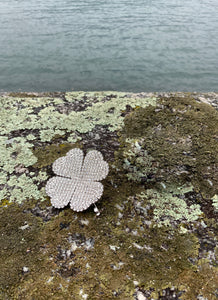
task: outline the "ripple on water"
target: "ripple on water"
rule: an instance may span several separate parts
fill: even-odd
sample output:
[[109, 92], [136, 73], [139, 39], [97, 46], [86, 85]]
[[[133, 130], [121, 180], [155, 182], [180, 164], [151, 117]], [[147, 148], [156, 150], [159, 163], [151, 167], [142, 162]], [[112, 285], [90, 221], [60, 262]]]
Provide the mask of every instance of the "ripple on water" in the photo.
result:
[[55, 0], [41, 1], [26, 0], [14, 1], [5, 0], [1, 5], [0, 32], [0, 91], [14, 91], [18, 90], [35, 91], [57, 90], [61, 91], [70, 90], [114, 90], [139, 91], [166, 91], [171, 90], [194, 91], [204, 91], [217, 90], [218, 66], [218, 21], [217, 16], [218, 4], [216, 0], [171, 1], [117, 0], [106, 1], [100, 0], [71, 0], [59, 1]]

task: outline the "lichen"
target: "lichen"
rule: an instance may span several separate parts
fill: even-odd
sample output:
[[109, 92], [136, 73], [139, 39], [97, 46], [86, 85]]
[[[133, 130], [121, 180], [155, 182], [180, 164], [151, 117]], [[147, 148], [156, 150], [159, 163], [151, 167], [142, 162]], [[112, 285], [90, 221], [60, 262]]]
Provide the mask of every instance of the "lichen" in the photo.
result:
[[[0, 185], [4, 185], [0, 195], [2, 200], [7, 196], [9, 200], [20, 202], [30, 197], [44, 200], [44, 194], [38, 190], [36, 184], [40, 182], [37, 171], [34, 176], [30, 176], [29, 171], [29, 167], [39, 168], [50, 165], [57, 157], [54, 153], [61, 144], [75, 143], [81, 139], [81, 135], [91, 131], [97, 126], [107, 126], [110, 131], [115, 131], [123, 125], [124, 116], [121, 116], [127, 105], [134, 107], [138, 105], [145, 107], [149, 104], [155, 105], [155, 99], [128, 96], [124, 93], [100, 92], [87, 93], [81, 92], [72, 92], [60, 97], [53, 97], [50, 95], [38, 97], [33, 94], [12, 94], [6, 97], [1, 95], [0, 100], [1, 111], [0, 128], [1, 132], [0, 141], [0, 174], [1, 172]], [[8, 175], [13, 176], [11, 180], [17, 181], [12, 190], [8, 186], [5, 181]], [[50, 147], [46, 144], [59, 139], [61, 142], [53, 144], [49, 149], [50, 153], [43, 154], [44, 148], [47, 153], [46, 147]], [[23, 188], [24, 178], [29, 190]], [[73, 144], [65, 147], [69, 150], [73, 149]], [[83, 108], [82, 103], [89, 103]], [[24, 172], [25, 176], [18, 178]], [[51, 151], [52, 146], [56, 149]]]
[[[152, 220], [154, 226], [160, 227], [164, 225], [165, 226], [171, 226], [176, 224], [185, 223], [191, 223], [199, 219], [202, 214], [199, 204], [193, 204], [188, 206], [185, 200], [185, 193], [192, 190], [192, 187], [188, 187], [174, 188], [171, 187], [163, 191], [151, 190], [147, 190], [136, 196], [138, 208], [144, 204], [144, 211], [150, 211], [149, 214], [152, 214], [152, 218], [147, 218]], [[179, 232], [184, 232], [184, 230], [182, 231]]]
[[214, 197], [212, 199], [213, 202], [212, 203], [213, 206], [216, 211], [218, 211], [218, 195], [214, 195]]
[[2, 169], [2, 171], [7, 172], [11, 174], [15, 171], [15, 167], [18, 165], [22, 164], [24, 167], [28, 167], [36, 163], [37, 159], [33, 154], [31, 150], [33, 144], [27, 142], [25, 138], [21, 137], [17, 137], [9, 139], [5, 136], [1, 136], [0, 139], [0, 166]]
[[143, 149], [142, 145], [144, 144], [144, 139], [131, 139], [127, 138], [117, 154], [115, 155], [117, 156], [118, 168], [120, 167], [124, 169], [128, 179], [138, 182], [153, 181], [154, 175], [157, 171], [157, 165], [155, 162], [153, 156], [149, 155], [146, 149]]
[[38, 188], [37, 183], [38, 183], [36, 178], [31, 178], [26, 175], [25, 173], [18, 177], [16, 176], [11, 176], [9, 181], [7, 185], [11, 188], [9, 189], [10, 193], [10, 197], [7, 192], [7, 196], [10, 201], [17, 201], [15, 202], [20, 203], [25, 199], [32, 199], [34, 194], [34, 199], [38, 200], [42, 198], [42, 194]]

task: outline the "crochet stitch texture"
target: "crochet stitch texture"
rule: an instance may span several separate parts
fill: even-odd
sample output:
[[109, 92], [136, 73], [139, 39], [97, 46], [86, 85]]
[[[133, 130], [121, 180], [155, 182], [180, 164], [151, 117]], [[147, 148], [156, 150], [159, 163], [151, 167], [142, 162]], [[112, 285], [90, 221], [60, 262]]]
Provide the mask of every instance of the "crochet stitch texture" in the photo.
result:
[[77, 212], [85, 210], [92, 204], [98, 201], [98, 199], [103, 195], [103, 185], [99, 181], [105, 178], [109, 171], [108, 163], [103, 160], [103, 156], [99, 151], [95, 150], [88, 152], [84, 159], [83, 150], [76, 148], [71, 150], [63, 157], [59, 158], [53, 163], [52, 168], [53, 171], [57, 176], [50, 178], [45, 187], [47, 195], [50, 196], [52, 205], [57, 208], [62, 208], [70, 203], [70, 208]]

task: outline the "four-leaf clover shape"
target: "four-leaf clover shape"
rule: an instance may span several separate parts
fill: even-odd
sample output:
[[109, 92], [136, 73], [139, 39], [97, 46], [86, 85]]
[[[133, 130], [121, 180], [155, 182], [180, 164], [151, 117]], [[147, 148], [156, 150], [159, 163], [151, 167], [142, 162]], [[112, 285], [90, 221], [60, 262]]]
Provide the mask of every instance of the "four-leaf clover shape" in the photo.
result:
[[104, 161], [101, 153], [95, 150], [89, 151], [85, 157], [81, 149], [76, 148], [71, 150], [63, 157], [59, 158], [53, 163], [52, 168], [53, 171], [57, 176], [50, 178], [46, 185], [46, 192], [48, 196], [50, 196], [52, 205], [57, 208], [62, 208], [70, 203], [70, 208], [77, 212], [85, 210], [92, 204], [96, 202], [102, 195], [103, 191], [103, 187], [102, 183], [98, 182], [106, 177], [109, 171], [108, 163]]

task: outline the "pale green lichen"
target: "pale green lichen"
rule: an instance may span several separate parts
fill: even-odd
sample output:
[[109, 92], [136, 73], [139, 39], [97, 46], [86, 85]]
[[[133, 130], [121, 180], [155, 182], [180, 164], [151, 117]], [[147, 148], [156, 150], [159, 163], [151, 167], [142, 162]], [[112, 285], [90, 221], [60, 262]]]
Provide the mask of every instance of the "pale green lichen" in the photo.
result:
[[[154, 98], [147, 98], [149, 99], [141, 98], [124, 98], [116, 97], [118, 98], [113, 98], [111, 101], [105, 102], [103, 106], [100, 102], [94, 104], [92, 107], [88, 107], [87, 110], [86, 114], [93, 120], [96, 125], [107, 125], [109, 126], [109, 130], [112, 131], [119, 129], [123, 126], [123, 119], [124, 119], [121, 115], [122, 111], [125, 111], [127, 105], [130, 105], [132, 107], [140, 106], [141, 107], [147, 107], [149, 104], [154, 105], [156, 104], [156, 99]], [[111, 109], [113, 109], [113, 113], [109, 113]]]
[[36, 163], [37, 159], [33, 154], [31, 150], [32, 146], [33, 146], [31, 143], [27, 142], [25, 138], [23, 137], [17, 137], [10, 139], [9, 139], [5, 136], [1, 136], [0, 139], [0, 166], [2, 170], [9, 173], [13, 173], [17, 165], [21, 164], [26, 167], [30, 166]]
[[125, 141], [125, 147], [122, 148], [122, 165], [123, 169], [127, 172], [126, 175], [129, 180], [132, 180], [137, 182], [146, 181], [151, 181], [153, 176], [157, 171], [157, 165], [155, 165], [155, 162], [152, 156], [148, 154], [148, 153], [146, 149], [142, 147], [143, 142], [144, 144], [144, 139], [133, 139], [127, 138]]
[[[126, 105], [129, 105], [133, 107], [138, 106], [145, 107], [151, 104], [155, 105], [157, 99], [153, 98], [123, 98], [118, 95], [120, 94], [113, 93], [117, 96], [109, 101], [101, 102], [103, 95], [94, 103], [85, 110], [77, 112], [73, 111], [68, 114], [64, 114], [57, 111], [53, 104], [53, 100], [45, 98], [43, 102], [44, 106], [40, 105], [41, 109], [38, 114], [33, 112], [33, 106], [25, 106], [25, 98], [21, 104], [25, 107], [19, 110], [15, 104], [20, 99], [10, 99], [10, 101], [4, 98], [4, 102], [0, 97], [0, 102], [5, 110], [3, 110], [2, 118], [0, 122], [0, 127], [2, 131], [2, 134], [7, 134], [14, 130], [29, 129], [40, 129], [40, 131], [44, 141], [50, 141], [52, 137], [57, 133], [53, 131], [64, 130], [68, 132], [73, 132], [77, 131], [81, 133], [87, 132], [94, 128], [97, 125], [107, 125], [111, 131], [116, 130], [122, 125], [124, 117], [121, 116], [122, 111], [126, 109]], [[73, 94], [66, 96], [69, 101], [74, 101]], [[88, 93], [81, 93], [81, 97], [87, 96], [92, 100]], [[9, 106], [8, 101], [13, 105], [9, 110]], [[110, 112], [111, 109], [114, 109], [113, 113]], [[64, 105], [63, 99], [62, 104]]]
[[4, 189], [0, 190], [0, 199], [2, 200], [6, 198], [7, 192], [6, 188], [2, 188]]
[[[15, 200], [20, 202], [27, 198], [44, 199], [44, 193], [38, 190], [37, 185], [41, 180], [40, 175], [30, 175], [28, 169], [31, 166], [36, 166], [37, 158], [32, 151], [35, 142], [46, 143], [57, 137], [61, 137], [66, 141], [73, 143], [81, 139], [80, 134], [86, 133], [94, 129], [96, 125], [107, 126], [110, 131], [118, 130], [123, 124], [124, 116], [121, 116], [127, 105], [134, 107], [138, 106], [145, 107], [150, 104], [154, 106], [156, 102], [155, 98], [134, 97], [130, 94], [129, 96], [124, 93], [108, 92], [93, 92], [89, 93], [79, 92], [74, 92], [70, 93], [65, 93], [64, 97], [53, 97], [47, 96], [43, 97], [39, 97], [32, 95], [21, 95], [21, 97], [1, 96], [0, 101], [1, 110], [0, 129], [1, 134], [0, 139], [0, 170], [1, 176], [0, 181], [0, 185], [4, 185], [0, 196], [0, 200], [7, 196], [9, 200]], [[72, 107], [68, 112], [66, 107], [74, 105], [79, 105], [84, 102], [85, 107], [76, 112]], [[9, 174], [10, 178], [9, 185], [5, 182]], [[26, 189], [24, 185], [29, 188]]]
[[81, 137], [75, 134], [73, 134], [69, 136], [67, 140], [69, 143], [74, 143], [82, 139]]
[[64, 133], [63, 131], [59, 130], [55, 130], [52, 128], [44, 130], [41, 132], [40, 133], [40, 140], [43, 142], [45, 142], [49, 140], [57, 135], [63, 135]]
[[28, 141], [35, 140], [37, 138], [32, 134], [30, 134], [26, 137]]
[[218, 211], [218, 195], [214, 195], [214, 197], [212, 199], [213, 203], [212, 201], [213, 208], [214, 206], [215, 211]]
[[41, 193], [37, 186], [36, 178], [31, 178], [26, 175], [27, 174], [23, 174], [19, 177], [15, 176], [11, 176], [9, 181], [8, 182], [8, 186], [12, 188], [8, 190], [8, 194], [10, 192], [9, 200], [14, 201], [20, 203], [25, 199], [32, 199], [34, 194], [34, 199], [41, 199], [42, 197]]
[[46, 181], [48, 179], [48, 175], [47, 172], [43, 171], [39, 171], [39, 173], [37, 177], [38, 180], [41, 181]]
[[76, 92], [69, 92], [65, 93], [65, 99], [72, 102], [83, 100], [85, 99], [86, 103], [90, 103], [94, 101], [93, 100], [101, 101], [105, 99], [107, 99], [107, 97], [111, 97], [111, 95], [112, 95], [116, 97], [124, 97], [128, 95], [124, 92], [105, 91], [96, 91], [90, 92], [78, 91]]
[[186, 187], [181, 187], [180, 189], [176, 188], [172, 188], [172, 187], [160, 192], [156, 190], [152, 189], [147, 190], [136, 196], [139, 201], [145, 201], [147, 210], [152, 209], [152, 218], [154, 225], [158, 227], [171, 225], [174, 223], [178, 224], [183, 223], [188, 223], [193, 222], [199, 219], [202, 214], [200, 207], [200, 205], [196, 204], [192, 204], [189, 207], [184, 199], [184, 194], [192, 190], [192, 186]]
[[6, 184], [7, 182], [7, 174], [6, 173], [2, 171], [0, 174], [0, 184]]

